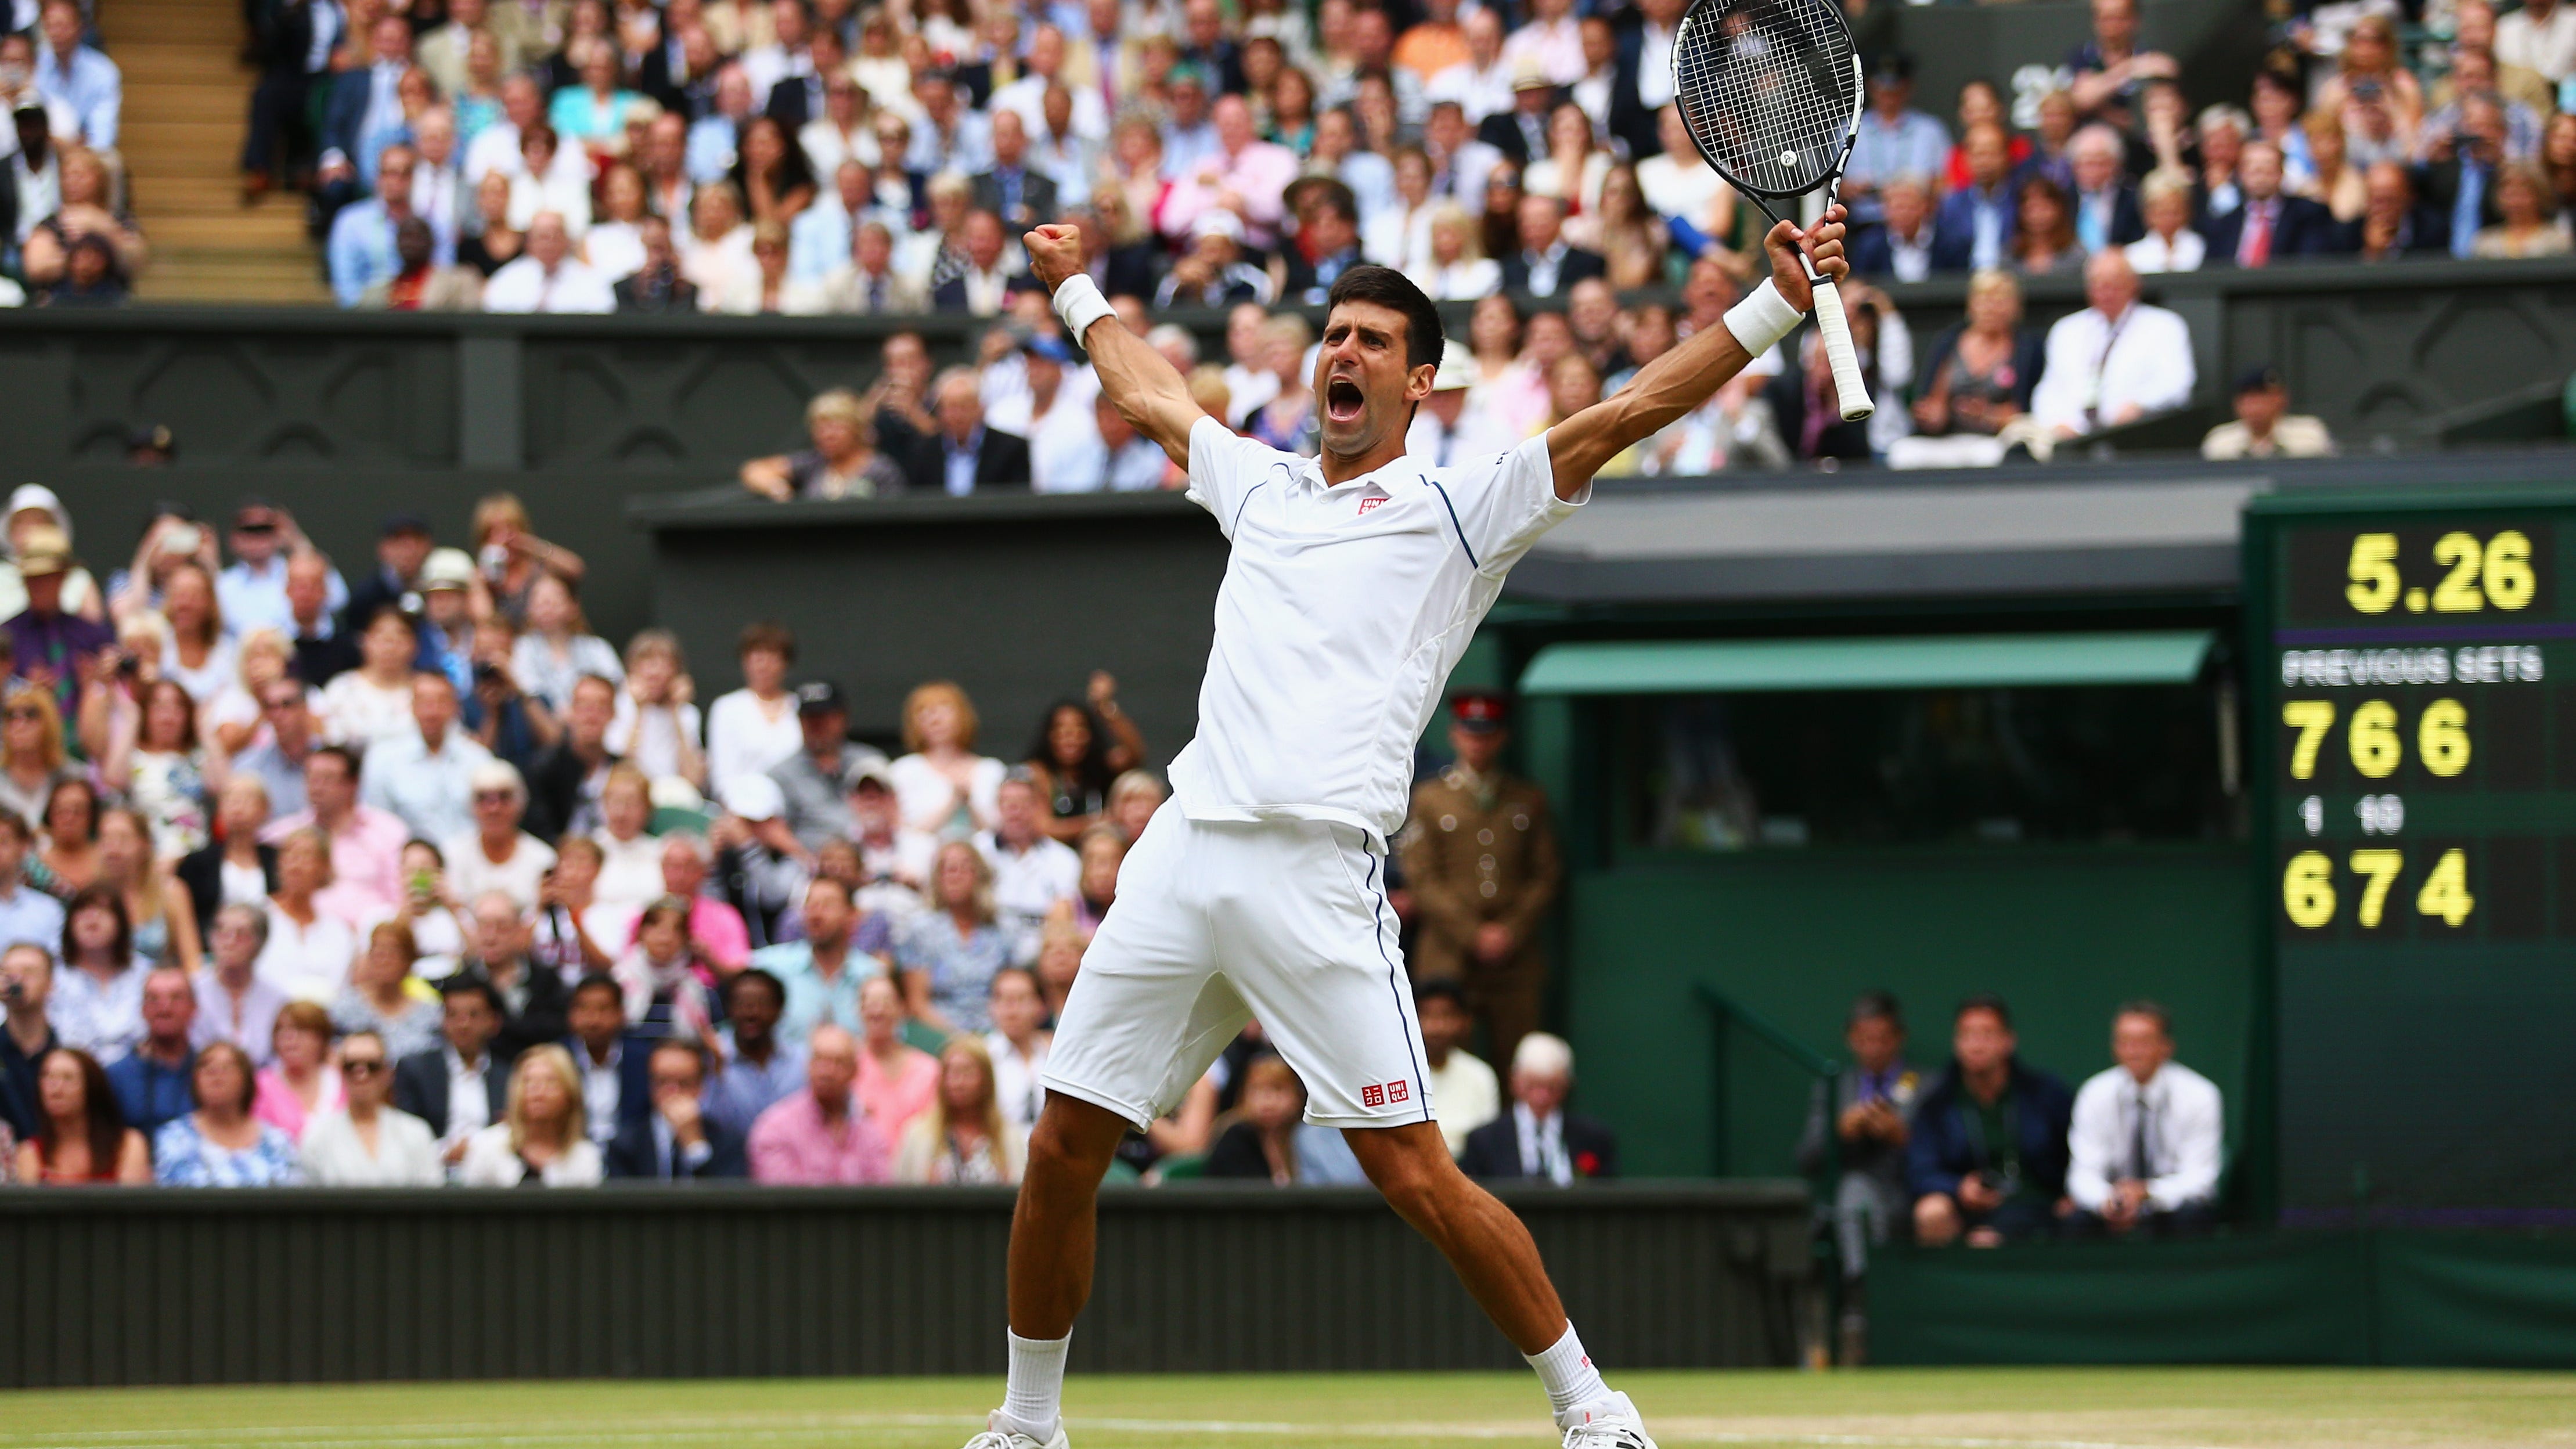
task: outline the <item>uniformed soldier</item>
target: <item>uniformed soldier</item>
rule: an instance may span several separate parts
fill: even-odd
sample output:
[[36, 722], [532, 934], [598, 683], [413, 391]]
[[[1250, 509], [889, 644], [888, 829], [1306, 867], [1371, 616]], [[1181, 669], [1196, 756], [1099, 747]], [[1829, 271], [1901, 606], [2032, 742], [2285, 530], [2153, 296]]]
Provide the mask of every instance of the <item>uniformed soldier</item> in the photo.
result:
[[1502, 773], [1497, 764], [1508, 740], [1508, 703], [1498, 695], [1468, 692], [1453, 699], [1451, 740], [1458, 762], [1440, 776], [1416, 787], [1403, 844], [1403, 865], [1412, 889], [1419, 934], [1410, 959], [1416, 979], [1459, 979], [1489, 1037], [1489, 1060], [1507, 1062], [1521, 1037], [1538, 1028], [1547, 965], [1536, 937], [1539, 922], [1555, 898], [1560, 882], [1559, 854], [1544, 794], [1535, 784]]

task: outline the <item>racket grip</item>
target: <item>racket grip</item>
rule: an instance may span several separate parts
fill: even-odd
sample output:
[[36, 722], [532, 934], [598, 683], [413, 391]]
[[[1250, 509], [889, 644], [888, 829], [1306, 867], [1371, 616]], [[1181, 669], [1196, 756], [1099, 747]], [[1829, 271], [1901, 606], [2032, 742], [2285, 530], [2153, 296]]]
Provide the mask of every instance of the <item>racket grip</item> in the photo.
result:
[[1810, 283], [1817, 317], [1834, 378], [1843, 420], [1851, 423], [1871, 417], [1874, 409], [1850, 336], [1846, 314], [1835, 282], [1820, 278]]

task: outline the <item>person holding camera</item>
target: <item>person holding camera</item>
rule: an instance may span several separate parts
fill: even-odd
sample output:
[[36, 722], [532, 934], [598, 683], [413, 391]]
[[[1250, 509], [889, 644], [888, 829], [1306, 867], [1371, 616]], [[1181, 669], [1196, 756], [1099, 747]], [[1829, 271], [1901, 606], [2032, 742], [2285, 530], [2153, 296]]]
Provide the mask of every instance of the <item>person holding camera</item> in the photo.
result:
[[2008, 1008], [2000, 996], [1982, 992], [1965, 1000], [1954, 1015], [1952, 1064], [1916, 1102], [1906, 1151], [1916, 1238], [1926, 1246], [1941, 1246], [1964, 1240], [1972, 1248], [2049, 1236], [2070, 1205], [2065, 1199], [2072, 1098], [2063, 1080], [2019, 1061]]

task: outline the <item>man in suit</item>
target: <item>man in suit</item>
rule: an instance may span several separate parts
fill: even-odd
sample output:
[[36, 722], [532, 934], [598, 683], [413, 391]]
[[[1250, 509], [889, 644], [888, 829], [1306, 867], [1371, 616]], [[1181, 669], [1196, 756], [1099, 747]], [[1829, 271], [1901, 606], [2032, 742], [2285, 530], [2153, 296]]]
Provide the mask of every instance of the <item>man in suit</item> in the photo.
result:
[[1614, 137], [1626, 141], [1632, 157], [1650, 157], [1662, 149], [1658, 114], [1673, 98], [1671, 55], [1679, 19], [1685, 8], [1684, 0], [1640, 0], [1617, 35], [1616, 92], [1608, 125]]
[[2387, 261], [2411, 255], [2439, 255], [2447, 252], [2449, 236], [2442, 214], [2417, 202], [2413, 173], [2396, 161], [2380, 161], [2365, 171], [2366, 201], [2362, 215], [2344, 227], [2340, 249], [2366, 261]]
[[930, 309], [929, 295], [919, 282], [893, 270], [894, 240], [890, 227], [880, 219], [860, 221], [852, 235], [847, 261], [826, 275], [822, 283], [828, 312], [863, 315], [924, 312]]
[[1547, 155], [1546, 120], [1556, 99], [1556, 87], [1535, 57], [1524, 57], [1513, 69], [1513, 105], [1510, 110], [1485, 117], [1478, 127], [1477, 138], [1498, 151], [1516, 169], [1524, 168], [1534, 159]]
[[641, 1119], [621, 1128], [605, 1152], [605, 1169], [609, 1177], [664, 1181], [688, 1181], [747, 1177], [748, 1169], [743, 1136], [704, 1111], [705, 1061], [699, 1046], [683, 1038], [667, 1038], [651, 1045], [648, 1076], [649, 1110]]
[[1846, 1278], [1857, 1278], [1865, 1271], [1869, 1246], [1886, 1242], [1895, 1224], [1911, 1222], [1905, 1151], [1913, 1108], [1922, 1083], [1919, 1074], [1904, 1061], [1905, 1030], [1897, 1000], [1889, 992], [1872, 990], [1857, 997], [1847, 1016], [1845, 1038], [1851, 1062], [1831, 1083], [1817, 1082], [1797, 1152], [1798, 1170], [1813, 1179], [1825, 1172], [1830, 1157], [1837, 1175], [1825, 1189]]
[[368, 36], [371, 58], [367, 67], [343, 72], [333, 84], [323, 108], [322, 149], [315, 178], [314, 219], [324, 237], [339, 209], [376, 187], [376, 165], [384, 149], [409, 134], [397, 88], [401, 79], [412, 67], [410, 26], [400, 15], [386, 14], [378, 20]]
[[[1299, 213], [1300, 233], [1284, 245], [1284, 282], [1280, 295], [1289, 301], [1322, 306], [1338, 277], [1363, 261], [1357, 205], [1351, 190], [1338, 180], [1310, 181]], [[1224, 301], [1244, 300], [1228, 294]]]
[[1025, 121], [1016, 111], [998, 110], [992, 118], [992, 167], [972, 178], [974, 206], [995, 213], [1009, 230], [1018, 231], [1055, 219], [1058, 211], [1055, 182], [1027, 165], [1028, 141]]
[[1484, 1179], [1526, 1179], [1568, 1186], [1580, 1179], [1617, 1177], [1616, 1135], [1602, 1122], [1563, 1110], [1573, 1079], [1572, 1049], [1554, 1034], [1535, 1032], [1523, 1037], [1513, 1054], [1510, 1077], [1511, 1109], [1469, 1135], [1459, 1165], [1469, 1176]]
[[1945, 195], [1934, 216], [1932, 263], [1934, 271], [1963, 271], [2008, 265], [2015, 218], [2009, 139], [1999, 124], [1981, 121], [1967, 129], [1963, 142], [1970, 177], [1969, 184]]
[[1004, 310], [1011, 292], [1031, 284], [1025, 272], [1010, 271], [1006, 232], [1001, 221], [991, 210], [971, 210], [959, 230], [962, 241], [962, 264], [930, 291], [935, 310], [961, 312], [982, 317], [997, 316]]
[[627, 1031], [623, 988], [603, 973], [584, 976], [572, 990], [567, 1015], [571, 1032], [563, 1042], [582, 1076], [587, 1133], [603, 1149], [623, 1134], [644, 1129], [651, 1108], [647, 1058], [652, 1042]]
[[618, 312], [697, 312], [697, 287], [680, 273], [669, 222], [660, 216], [648, 214], [637, 223], [645, 263], [635, 272], [612, 283], [612, 293]]
[[1025, 489], [1030, 483], [1030, 453], [1026, 439], [983, 426], [983, 405], [973, 371], [953, 367], [941, 375], [934, 388], [936, 431], [915, 441], [907, 466], [907, 486], [916, 492], [960, 496], [996, 489]]
[[2465, 96], [2460, 103], [2459, 131], [2454, 135], [2434, 137], [2419, 171], [2418, 189], [2424, 206], [2440, 218], [2451, 255], [2465, 259], [2473, 254], [2476, 232], [2500, 219], [2495, 202], [2496, 180], [2506, 159], [2507, 127], [2504, 113], [2493, 94]]
[[1850, 252], [1853, 275], [1902, 282], [1922, 281], [1930, 274], [1938, 254], [1939, 232], [1931, 217], [1930, 190], [1923, 177], [1909, 174], [1884, 178], [1879, 192], [1883, 223], [1858, 234]]
[[459, 972], [442, 983], [442, 1040], [439, 1046], [404, 1058], [395, 1065], [395, 1105], [423, 1120], [437, 1136], [451, 1169], [460, 1160], [466, 1140], [476, 1131], [503, 1117], [507, 1107], [508, 1065], [490, 1048], [502, 1025], [502, 998], [488, 981]]
[[558, 1041], [567, 1034], [568, 993], [557, 970], [534, 961], [529, 953], [531, 932], [517, 902], [506, 891], [488, 890], [470, 904], [471, 953], [455, 974], [479, 979], [494, 988], [502, 1017], [494, 1039], [495, 1050], [507, 1060], [533, 1045]]
[[2237, 208], [2206, 223], [2207, 264], [2213, 266], [2264, 267], [2281, 257], [2314, 255], [2341, 248], [2340, 226], [2322, 203], [2282, 192], [2283, 164], [2279, 149], [2266, 140], [2249, 141], [2240, 156], [2238, 178], [2243, 201]]
[[1584, 279], [1606, 276], [1606, 263], [1599, 254], [1569, 245], [1561, 235], [1566, 206], [1562, 199], [1532, 193], [1521, 197], [1517, 218], [1521, 249], [1501, 259], [1503, 288], [1544, 298], [1563, 294]]
[[2077, 240], [2087, 254], [2124, 246], [2144, 236], [2143, 216], [2135, 189], [2123, 180], [2124, 146], [2116, 132], [2098, 123], [2079, 132], [2069, 144], [2069, 157], [2074, 183], [2071, 197]]

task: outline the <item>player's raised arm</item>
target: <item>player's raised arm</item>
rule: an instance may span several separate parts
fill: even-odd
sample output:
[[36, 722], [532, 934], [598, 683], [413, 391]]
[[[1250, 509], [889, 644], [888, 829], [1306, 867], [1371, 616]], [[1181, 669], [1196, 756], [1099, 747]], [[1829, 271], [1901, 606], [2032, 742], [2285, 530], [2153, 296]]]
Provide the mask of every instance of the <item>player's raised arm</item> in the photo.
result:
[[1843, 255], [1844, 209], [1836, 205], [1814, 230], [1803, 232], [1787, 221], [1777, 224], [1765, 238], [1765, 248], [1773, 263], [1773, 276], [1726, 314], [1725, 326], [1707, 329], [1643, 367], [1624, 389], [1548, 431], [1556, 495], [1571, 500], [1619, 453], [1692, 412], [1757, 356], [1793, 331], [1814, 301], [1799, 256], [1802, 244], [1824, 277], [1838, 282], [1849, 270]]
[[1088, 352], [1103, 393], [1131, 425], [1160, 445], [1176, 466], [1189, 467], [1191, 428], [1207, 414], [1192, 400], [1185, 381], [1166, 359], [1120, 324], [1083, 267], [1082, 244], [1075, 226], [1051, 223], [1036, 227], [1023, 237], [1033, 274], [1053, 293], [1055, 308], [1077, 343]]

